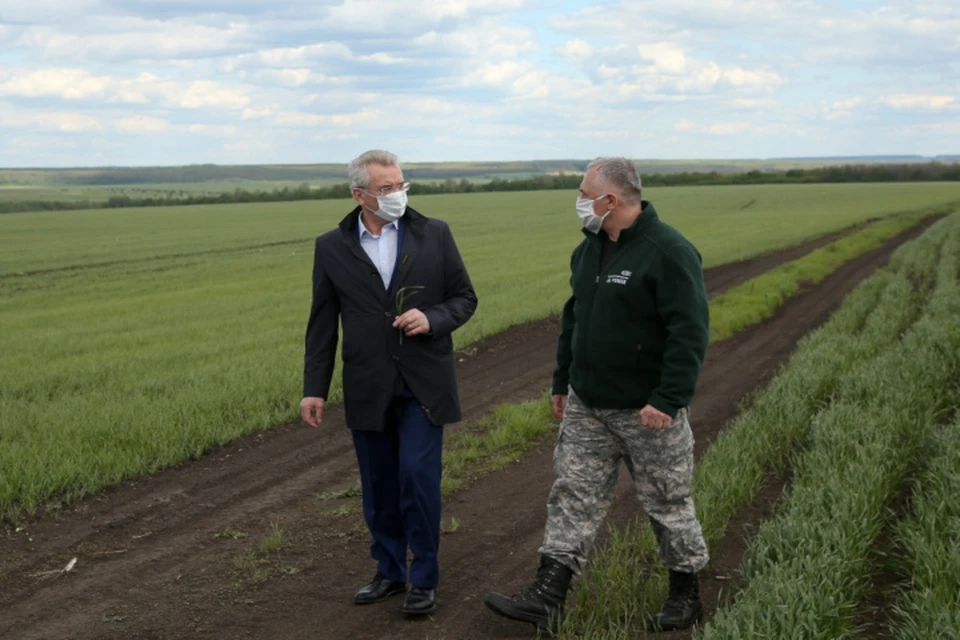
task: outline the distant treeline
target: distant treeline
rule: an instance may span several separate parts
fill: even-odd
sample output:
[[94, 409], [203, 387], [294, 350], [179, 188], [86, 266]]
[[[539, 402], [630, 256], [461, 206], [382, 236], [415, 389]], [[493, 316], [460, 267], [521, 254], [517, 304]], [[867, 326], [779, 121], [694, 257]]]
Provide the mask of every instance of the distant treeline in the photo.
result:
[[927, 163], [842, 165], [803, 169], [792, 169], [784, 171], [752, 171], [735, 174], [685, 172], [669, 174], [657, 174], [643, 177], [644, 186], [719, 185], [809, 183], [899, 182], [948, 181], [960, 181], [960, 163]]
[[[116, 167], [41, 169], [0, 169], [0, 185], [15, 186], [53, 185], [60, 186], [137, 186], [157, 184], [190, 184], [236, 182], [317, 182], [332, 183], [343, 179], [347, 171], [347, 164], [273, 165], [234, 165], [194, 164], [174, 167]], [[480, 177], [508, 176], [521, 177], [567, 171], [582, 172], [588, 162], [584, 160], [547, 160], [543, 161], [489, 162], [403, 163], [405, 174], [409, 180], [426, 181]], [[735, 163], [715, 162], [705, 169], [730, 172], [740, 170]], [[663, 165], [665, 170], [682, 170], [689, 167], [689, 163], [678, 162]]]
[[[729, 174], [714, 171], [646, 174], [642, 178], [644, 187], [665, 186], [779, 184], [884, 182], [960, 181], [960, 163], [931, 163], [845, 165], [782, 171], [753, 171]], [[177, 195], [134, 197], [126, 194], [113, 196], [105, 201], [22, 201], [0, 202], [0, 213], [36, 211], [139, 207], [275, 202], [328, 199], [346, 199], [352, 197], [348, 183], [316, 188], [304, 183], [296, 187], [251, 191], [240, 188], [219, 194]], [[579, 187], [582, 175], [575, 173], [556, 175], [543, 175], [522, 179], [506, 179], [496, 178], [484, 183], [461, 179], [448, 179], [442, 182], [413, 182], [410, 191], [412, 195], [549, 190], [573, 190]]]

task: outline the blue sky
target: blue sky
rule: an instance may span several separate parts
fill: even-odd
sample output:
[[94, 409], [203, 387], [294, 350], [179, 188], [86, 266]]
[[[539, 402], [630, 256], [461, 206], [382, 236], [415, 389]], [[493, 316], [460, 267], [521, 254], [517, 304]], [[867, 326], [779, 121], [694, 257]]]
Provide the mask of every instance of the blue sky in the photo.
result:
[[0, 0], [0, 167], [344, 162], [370, 147], [390, 149], [409, 162], [581, 158], [620, 154], [636, 158], [752, 158], [892, 154], [960, 154], [960, 3], [956, 0], [856, 0], [825, 2], [802, 0], [329, 0]]

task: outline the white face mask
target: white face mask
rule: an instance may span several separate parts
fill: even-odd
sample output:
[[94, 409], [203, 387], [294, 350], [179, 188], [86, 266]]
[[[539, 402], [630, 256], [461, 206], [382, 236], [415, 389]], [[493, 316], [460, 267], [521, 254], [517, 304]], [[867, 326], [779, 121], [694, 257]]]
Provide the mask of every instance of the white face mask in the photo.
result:
[[593, 202], [608, 196], [604, 195], [594, 199], [578, 197], [576, 204], [577, 213], [584, 228], [591, 233], [597, 234], [601, 229], [604, 221], [611, 211], [609, 210], [601, 216], [595, 214], [593, 208]]
[[390, 223], [402, 217], [407, 206], [408, 199], [406, 190], [398, 190], [386, 195], [380, 196], [376, 196], [378, 202], [379, 208], [374, 214]]

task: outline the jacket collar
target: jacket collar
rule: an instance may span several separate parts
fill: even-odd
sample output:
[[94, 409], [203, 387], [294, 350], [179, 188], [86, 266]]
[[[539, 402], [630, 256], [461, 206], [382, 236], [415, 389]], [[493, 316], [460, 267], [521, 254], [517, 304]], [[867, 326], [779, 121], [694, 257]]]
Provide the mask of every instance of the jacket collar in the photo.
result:
[[[358, 216], [358, 237], [362, 242], [365, 235], [369, 235], [372, 237], [380, 237], [378, 236], [374, 236], [370, 230], [366, 228], [361, 216]], [[394, 229], [395, 231], [399, 231], [399, 220], [395, 220], [384, 225], [383, 229], [385, 230], [389, 227]]]
[[[408, 205], [405, 211], [401, 224], [406, 224], [407, 230], [417, 235], [422, 235], [427, 218]], [[357, 206], [343, 219], [338, 226], [344, 234], [352, 234], [354, 238], [359, 238], [359, 219], [361, 207]]]
[[[400, 236], [403, 240], [397, 256], [397, 262], [390, 285], [390, 292], [398, 290], [404, 283], [411, 266], [419, 257], [428, 218], [408, 206], [400, 222]], [[360, 244], [359, 237], [359, 219], [361, 208], [358, 206], [341, 221], [339, 226], [343, 239], [355, 257], [373, 268], [372, 263]], [[391, 294], [383, 289], [378, 287], [379, 292], [386, 296]]]

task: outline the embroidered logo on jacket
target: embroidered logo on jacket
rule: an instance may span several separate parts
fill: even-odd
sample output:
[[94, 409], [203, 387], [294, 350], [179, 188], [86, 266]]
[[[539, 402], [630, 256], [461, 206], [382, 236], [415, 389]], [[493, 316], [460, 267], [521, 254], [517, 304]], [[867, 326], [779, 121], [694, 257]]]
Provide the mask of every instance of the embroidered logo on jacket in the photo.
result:
[[632, 274], [632, 272], [628, 270], [624, 270], [617, 274], [607, 274], [606, 284], [613, 284], [626, 285], [629, 279]]

